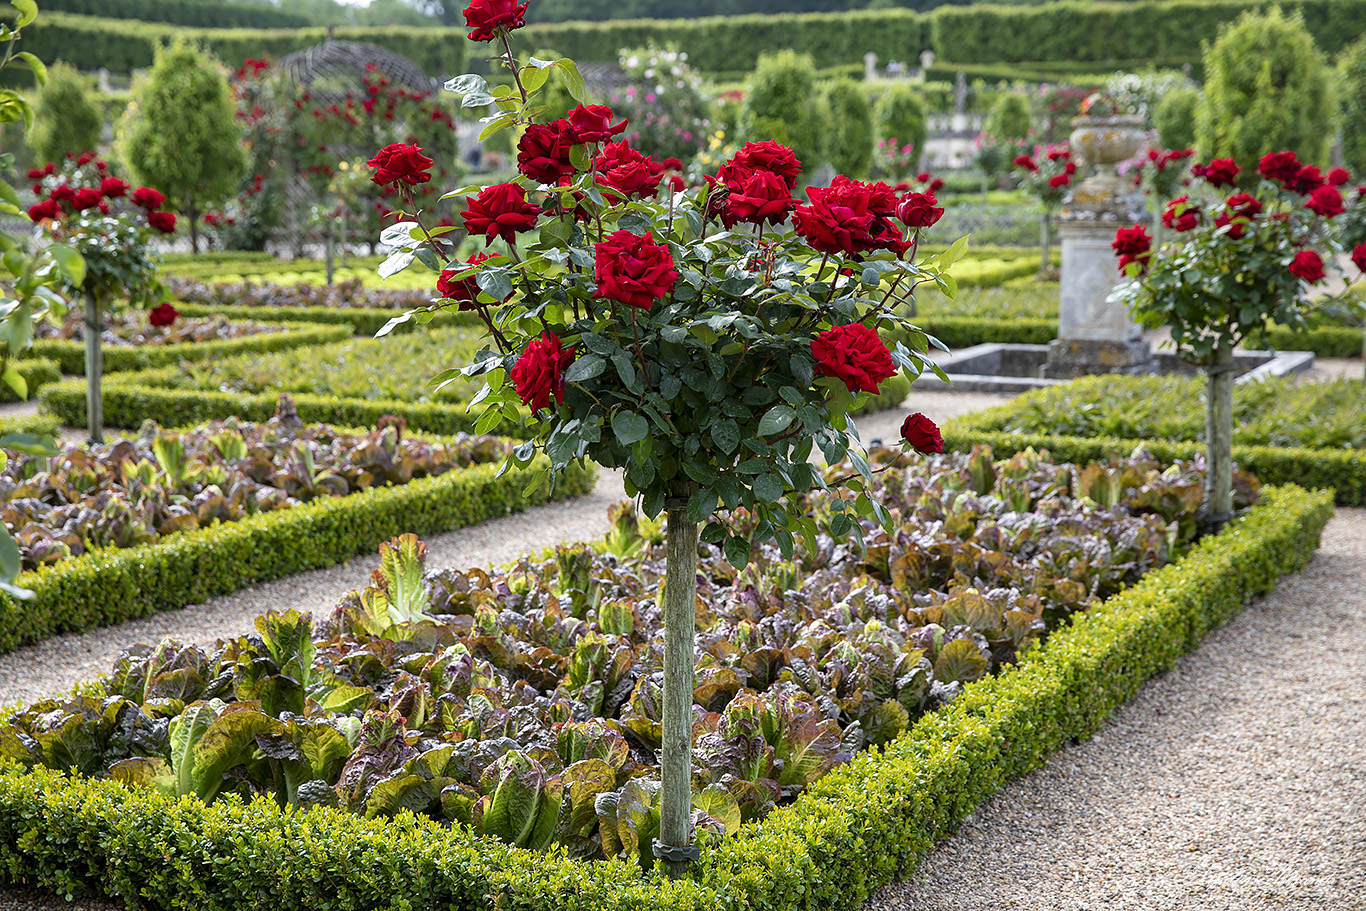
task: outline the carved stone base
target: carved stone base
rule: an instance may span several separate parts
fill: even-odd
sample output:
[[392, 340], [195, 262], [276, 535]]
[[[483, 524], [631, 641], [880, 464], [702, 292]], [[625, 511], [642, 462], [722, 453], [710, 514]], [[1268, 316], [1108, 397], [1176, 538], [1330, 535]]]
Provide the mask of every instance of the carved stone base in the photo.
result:
[[1149, 343], [1142, 338], [1128, 341], [1113, 341], [1059, 338], [1049, 342], [1047, 360], [1041, 370], [1041, 376], [1050, 379], [1069, 379], [1087, 375], [1111, 373], [1138, 375], [1154, 373], [1157, 368]]

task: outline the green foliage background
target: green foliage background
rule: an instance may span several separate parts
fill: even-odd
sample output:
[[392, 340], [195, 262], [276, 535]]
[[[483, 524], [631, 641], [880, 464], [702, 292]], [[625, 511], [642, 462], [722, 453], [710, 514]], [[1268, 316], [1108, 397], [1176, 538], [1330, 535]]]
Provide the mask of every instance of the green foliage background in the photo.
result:
[[36, 121], [26, 140], [39, 162], [59, 161], [66, 151], [80, 152], [97, 149], [101, 141], [104, 119], [102, 111], [95, 103], [90, 83], [76, 68], [64, 63], [58, 63], [48, 68], [48, 81], [36, 95]]
[[928, 133], [928, 120], [924, 104], [919, 97], [910, 87], [903, 84], [896, 84], [883, 93], [874, 106], [873, 113], [876, 137], [883, 140], [893, 138], [903, 144], [909, 143], [913, 145], [917, 153], [923, 153]]
[[826, 154], [829, 162], [837, 173], [853, 177], [861, 177], [867, 175], [871, 161], [873, 142], [873, 125], [871, 109], [866, 95], [854, 81], [841, 78], [829, 84], [824, 91], [825, 106], [829, 113], [831, 127], [826, 137]]
[[756, 141], [774, 140], [790, 147], [802, 165], [804, 175], [810, 176], [816, 167], [826, 160], [826, 137], [829, 125], [828, 113], [815, 87], [814, 65], [809, 55], [785, 50], [760, 57], [754, 73], [747, 83], [740, 113], [740, 129], [742, 139]]

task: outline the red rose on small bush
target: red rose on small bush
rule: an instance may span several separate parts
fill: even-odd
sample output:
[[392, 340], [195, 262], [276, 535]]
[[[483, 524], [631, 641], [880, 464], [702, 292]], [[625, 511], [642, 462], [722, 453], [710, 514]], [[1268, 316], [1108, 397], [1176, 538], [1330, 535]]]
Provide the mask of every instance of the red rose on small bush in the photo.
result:
[[595, 278], [598, 284], [595, 297], [613, 300], [648, 311], [656, 301], [660, 300], [672, 290], [678, 277], [669, 248], [665, 245], [656, 244], [650, 235], [640, 236], [623, 230], [612, 233], [597, 245], [595, 253]]
[[1152, 239], [1144, 227], [1136, 225], [1131, 227], [1118, 229], [1112, 244], [1112, 249], [1118, 254], [1140, 255], [1147, 252], [1151, 249]]
[[[164, 194], [150, 187], [140, 187], [133, 192], [131, 199], [134, 205], [149, 211], [159, 210], [166, 200]], [[56, 198], [55, 190], [53, 197]]]
[[515, 233], [529, 231], [534, 227], [541, 211], [527, 201], [524, 189], [519, 184], [505, 183], [484, 188], [473, 198], [468, 200], [466, 210], [462, 214], [462, 218], [471, 236], [481, 234], [486, 236], [486, 247], [495, 237], [500, 236], [509, 244], [515, 243]]
[[423, 154], [423, 150], [418, 146], [401, 143], [392, 143], [379, 151], [367, 164], [377, 170], [372, 178], [373, 182], [381, 186], [401, 184], [412, 185], [429, 182], [431, 178], [430, 170], [434, 165], [434, 161]]
[[1050, 188], [1057, 189], [1070, 185], [1070, 175], [1065, 172], [1054, 175], [1048, 179], [1048, 184]]
[[1215, 217], [1216, 228], [1231, 225], [1228, 232], [1229, 237], [1236, 240], [1243, 237], [1248, 223], [1239, 219], [1250, 220], [1260, 214], [1263, 208], [1262, 204], [1257, 198], [1246, 192], [1241, 192], [1231, 195], [1226, 202], [1226, 211]]
[[811, 187], [806, 190], [811, 205], [795, 208], [796, 231], [813, 249], [823, 253], [844, 253], [853, 257], [877, 249], [891, 249], [901, 253], [910, 246], [889, 220], [894, 215], [897, 203], [894, 191], [885, 184], [867, 184], [838, 175], [827, 188]]
[[176, 216], [174, 213], [162, 211], [154, 211], [148, 213], [148, 223], [156, 230], [162, 233], [169, 234], [175, 230], [176, 220]]
[[1294, 152], [1288, 151], [1268, 153], [1259, 160], [1258, 173], [1270, 180], [1274, 180], [1289, 188], [1298, 178], [1302, 167]]
[[444, 298], [460, 302], [457, 308], [461, 311], [469, 311], [477, 309], [480, 305], [477, 300], [480, 290], [474, 277], [470, 276], [459, 280], [455, 276], [493, 257], [484, 253], [476, 253], [463, 264], [445, 269], [441, 272], [436, 284], [438, 293]]
[[930, 419], [922, 413], [915, 413], [906, 417], [901, 428], [901, 436], [914, 450], [927, 454], [943, 452], [943, 443], [940, 428]]
[[61, 210], [60, 203], [55, 199], [49, 199], [36, 203], [28, 208], [28, 214], [30, 219], [36, 222], [46, 219], [53, 219], [58, 218], [61, 214]]
[[562, 403], [565, 389], [564, 370], [574, 360], [575, 348], [564, 349], [558, 336], [546, 329], [540, 339], [533, 339], [513, 366], [511, 374], [518, 395], [522, 402], [536, 412], [549, 406], [549, 399], [553, 395], [558, 403]]
[[97, 188], [82, 188], [76, 192], [75, 197], [72, 201], [72, 208], [77, 211], [82, 211], [98, 207], [103, 198]]
[[1287, 188], [1302, 195], [1307, 195], [1326, 185], [1326, 179], [1315, 165], [1304, 165], [1295, 176], [1293, 180], [1287, 183]]
[[1351, 254], [1351, 260], [1361, 272], [1366, 273], [1366, 241], [1364, 243], [1357, 245]]
[[726, 198], [722, 211], [723, 222], [729, 227], [741, 222], [750, 224], [775, 223], [782, 222], [800, 202], [790, 195], [790, 188], [783, 176], [777, 172], [765, 170], [756, 170], [742, 173], [737, 184], [730, 187], [730, 195]]
[[1291, 273], [1302, 279], [1311, 283], [1317, 283], [1324, 278], [1325, 273], [1323, 260], [1317, 252], [1310, 250], [1302, 250], [1297, 253], [1288, 268]]
[[625, 128], [628, 121], [623, 120], [615, 125], [611, 123], [613, 112], [611, 108], [605, 105], [580, 105], [568, 112], [567, 119], [572, 129], [577, 143], [589, 144], [607, 141], [613, 136], [620, 134]]
[[1342, 214], [1345, 210], [1343, 199], [1339, 190], [1329, 184], [1313, 190], [1305, 206], [1322, 217], [1329, 218]]
[[816, 362], [816, 374], [841, 379], [851, 392], [865, 391], [876, 395], [880, 383], [894, 375], [897, 371], [886, 346], [876, 332], [861, 323], [832, 326], [811, 341], [811, 353]]
[[896, 216], [910, 228], [932, 227], [943, 216], [945, 209], [936, 206], [937, 199], [933, 194], [912, 192], [902, 197], [896, 208]]
[[618, 191], [621, 195], [610, 193], [605, 194], [609, 202], [615, 204], [623, 197], [644, 199], [655, 195], [664, 170], [663, 166], [629, 146], [626, 142], [613, 142], [606, 145], [593, 161], [598, 174], [598, 182], [604, 186]]
[[1163, 226], [1178, 232], [1184, 232], [1195, 228], [1199, 222], [1201, 214], [1200, 209], [1191, 202], [1187, 194], [1170, 201], [1164, 210], [1162, 216]]
[[1026, 154], [1023, 154], [1016, 157], [1013, 162], [1013, 166], [1032, 172], [1038, 171], [1038, 166], [1035, 162], [1032, 157]]
[[105, 177], [101, 182], [99, 189], [100, 194], [106, 198], [120, 198], [126, 195], [129, 189], [129, 185], [120, 178], [112, 177]]
[[517, 167], [521, 173], [544, 184], [555, 184], [560, 178], [572, 175], [576, 170], [568, 157], [576, 139], [568, 121], [560, 119], [545, 125], [531, 124], [526, 130], [518, 145]]
[[162, 303], [150, 310], [148, 317], [151, 326], [160, 328], [172, 325], [180, 314], [171, 303]]
[[1335, 187], [1340, 187], [1345, 185], [1351, 181], [1351, 174], [1346, 168], [1340, 167], [1335, 167], [1330, 170], [1327, 176], [1328, 184]]
[[738, 169], [768, 171], [779, 175], [785, 182], [789, 191], [795, 188], [797, 179], [801, 172], [801, 164], [791, 149], [774, 141], [747, 142], [733, 158], [731, 163]]
[[464, 11], [465, 25], [472, 29], [468, 36], [471, 41], [491, 41], [499, 28], [515, 29], [524, 26], [524, 18], [528, 7], [526, 3], [518, 4], [513, 0], [473, 0]]
[[1193, 173], [1201, 177], [1212, 186], [1217, 187], [1234, 186], [1237, 176], [1242, 170], [1231, 157], [1230, 158], [1213, 159], [1206, 165], [1198, 165], [1199, 170], [1192, 169]]

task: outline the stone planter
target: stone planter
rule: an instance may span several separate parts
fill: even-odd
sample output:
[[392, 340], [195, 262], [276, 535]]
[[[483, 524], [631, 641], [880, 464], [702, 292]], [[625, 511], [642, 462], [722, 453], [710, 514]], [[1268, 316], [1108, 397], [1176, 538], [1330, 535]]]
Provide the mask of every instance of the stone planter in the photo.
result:
[[1073, 119], [1072, 124], [1074, 129], [1069, 138], [1070, 147], [1074, 153], [1090, 165], [1100, 168], [1117, 164], [1134, 156], [1143, 146], [1145, 138], [1142, 119], [1135, 115], [1100, 116], [1083, 115]]

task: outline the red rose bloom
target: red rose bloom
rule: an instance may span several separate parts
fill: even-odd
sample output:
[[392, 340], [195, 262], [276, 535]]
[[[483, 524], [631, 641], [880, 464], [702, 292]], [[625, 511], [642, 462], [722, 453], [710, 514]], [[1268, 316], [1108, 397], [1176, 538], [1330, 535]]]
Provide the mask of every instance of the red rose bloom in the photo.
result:
[[171, 233], [175, 230], [176, 220], [176, 216], [173, 212], [158, 211], [148, 212], [148, 221], [150, 226], [159, 232], [167, 234]]
[[425, 156], [419, 146], [400, 143], [393, 143], [380, 150], [367, 164], [377, 170], [372, 178], [373, 182], [381, 186], [400, 184], [412, 185], [429, 182], [431, 178], [430, 170], [434, 164], [433, 160]]
[[47, 219], [57, 219], [61, 214], [61, 208], [59, 202], [53, 198], [36, 203], [28, 208], [28, 214], [31, 220], [37, 222]]
[[1152, 239], [1144, 227], [1137, 225], [1131, 227], [1118, 229], [1111, 245], [1116, 254], [1137, 256], [1146, 253], [1151, 249]]
[[486, 247], [497, 236], [501, 236], [509, 245], [514, 243], [516, 233], [528, 231], [535, 226], [541, 211], [537, 207], [527, 202], [524, 189], [519, 184], [505, 183], [484, 188], [473, 198], [468, 200], [466, 209], [462, 214], [462, 218], [471, 236], [481, 234], [486, 235]]
[[896, 216], [910, 228], [921, 228], [933, 226], [942, 216], [945, 210], [935, 205], [937, 201], [933, 193], [913, 193], [903, 196], [896, 207]]
[[611, 108], [605, 105], [579, 105], [568, 113], [567, 118], [572, 129], [577, 143], [591, 144], [606, 141], [624, 130], [629, 121], [623, 120], [614, 126], [611, 122], [613, 115]]
[[1305, 165], [1295, 176], [1293, 180], [1287, 183], [1287, 188], [1302, 195], [1307, 195], [1326, 185], [1326, 179], [1315, 165]]
[[50, 197], [51, 199], [59, 202], [63, 201], [72, 202], [76, 197], [76, 192], [69, 184], [61, 184], [51, 190]]
[[789, 192], [796, 186], [797, 179], [801, 172], [801, 164], [791, 149], [774, 141], [747, 142], [733, 158], [730, 164], [741, 170], [761, 170], [777, 174], [783, 178]]
[[1247, 224], [1239, 219], [1250, 220], [1260, 213], [1263, 207], [1261, 202], [1257, 198], [1246, 192], [1241, 192], [1231, 195], [1226, 202], [1227, 210], [1215, 218], [1215, 225], [1221, 228], [1227, 225], [1232, 225], [1228, 232], [1228, 236], [1233, 239], [1239, 239], [1244, 236]]
[[910, 245], [889, 221], [896, 208], [896, 195], [886, 184], [867, 184], [838, 175], [827, 188], [813, 187], [807, 189], [810, 205], [795, 208], [796, 231], [813, 249], [823, 253], [844, 253], [855, 257], [875, 249], [889, 249], [903, 253]]
[[39, 180], [46, 175], [42, 169], [32, 168], [28, 170], [26, 175], [29, 180]]
[[816, 373], [823, 376], [835, 377], [843, 381], [851, 392], [865, 391], [876, 395], [880, 383], [894, 375], [897, 371], [886, 346], [875, 331], [856, 321], [850, 324], [832, 326], [811, 341], [811, 353], [816, 362]]
[[1197, 176], [1201, 176], [1213, 187], [1234, 186], [1237, 174], [1242, 170], [1231, 157], [1221, 159], [1213, 159], [1206, 165], [1200, 166], [1201, 170]]
[[1118, 262], [1118, 268], [1121, 273], [1125, 273], [1129, 265], [1137, 263], [1139, 267], [1139, 274], [1145, 274], [1149, 258], [1148, 254], [1139, 254], [1125, 253], [1120, 255]]
[[629, 146], [626, 142], [614, 142], [606, 145], [593, 161], [598, 174], [598, 182], [605, 187], [617, 190], [620, 195], [611, 193], [604, 194], [609, 204], [615, 204], [623, 198], [647, 198], [655, 195], [664, 170], [663, 166]]
[[575, 169], [569, 158], [570, 151], [577, 140], [567, 120], [561, 119], [546, 125], [533, 124], [528, 126], [518, 145], [517, 167], [521, 173], [544, 184], [555, 184], [560, 178], [574, 175]]
[[493, 257], [483, 253], [477, 253], [460, 266], [445, 269], [441, 272], [436, 284], [438, 293], [444, 298], [460, 302], [457, 308], [461, 311], [472, 311], [481, 306], [477, 300], [480, 290], [473, 275], [459, 280], [455, 276]]
[[140, 187], [133, 192], [131, 199], [134, 205], [149, 211], [159, 210], [165, 201], [165, 195], [150, 187]]
[[1070, 175], [1064, 172], [1055, 175], [1049, 178], [1048, 183], [1049, 187], [1056, 189], [1068, 186], [1070, 182]]
[[1196, 227], [1199, 222], [1201, 213], [1199, 208], [1190, 202], [1189, 196], [1184, 195], [1169, 202], [1162, 215], [1162, 221], [1164, 226], [1177, 232], [1183, 232], [1191, 230]]
[[1302, 168], [1296, 157], [1295, 153], [1290, 151], [1266, 153], [1259, 161], [1258, 173], [1268, 179], [1277, 181], [1288, 188], [1298, 177]]
[[94, 188], [82, 188], [76, 192], [72, 204], [73, 210], [80, 211], [99, 207], [102, 197], [99, 190]]
[[640, 236], [623, 230], [612, 233], [597, 245], [595, 253], [595, 277], [598, 286], [594, 297], [613, 300], [649, 311], [654, 303], [671, 292], [678, 277], [670, 251], [666, 245], [656, 244], [650, 235]]
[[1038, 167], [1031, 156], [1023, 154], [1014, 158], [1014, 166], [1033, 172], [1038, 172]]
[[723, 221], [728, 228], [742, 222], [751, 224], [776, 223], [783, 221], [800, 202], [791, 196], [789, 185], [781, 174], [766, 170], [755, 170], [743, 174], [726, 198], [722, 212]]
[[562, 403], [565, 389], [564, 370], [574, 359], [575, 349], [563, 349], [561, 340], [548, 330], [543, 332], [541, 339], [532, 340], [512, 368], [511, 375], [518, 395], [522, 402], [535, 411], [548, 407], [552, 394], [558, 403]]
[[1324, 265], [1321, 257], [1317, 252], [1310, 250], [1302, 250], [1297, 253], [1288, 268], [1292, 274], [1310, 283], [1316, 283], [1322, 280], [1325, 274]]
[[1340, 187], [1345, 185], [1351, 181], [1351, 177], [1350, 173], [1346, 168], [1340, 167], [1335, 167], [1329, 171], [1327, 178], [1328, 184], [1335, 187]]
[[111, 199], [125, 196], [130, 186], [121, 179], [114, 177], [106, 177], [101, 182], [99, 189], [100, 194], [105, 197]]
[[926, 454], [943, 452], [943, 443], [940, 428], [930, 419], [922, 413], [915, 413], [906, 417], [901, 428], [901, 437], [915, 450]]
[[1351, 260], [1361, 272], [1366, 273], [1366, 242], [1356, 246], [1351, 255]]
[[1342, 197], [1339, 190], [1329, 184], [1316, 189], [1310, 194], [1310, 198], [1306, 205], [1310, 210], [1323, 217], [1330, 218], [1343, 213], [1345, 209]]
[[516, 4], [513, 0], [473, 0], [464, 11], [465, 25], [472, 29], [468, 36], [471, 41], [490, 41], [495, 37], [497, 29], [502, 28], [514, 29], [523, 26], [528, 4]]
[[173, 305], [169, 303], [162, 303], [150, 310], [148, 316], [150, 325], [160, 328], [172, 325], [178, 317], [179, 313]]

